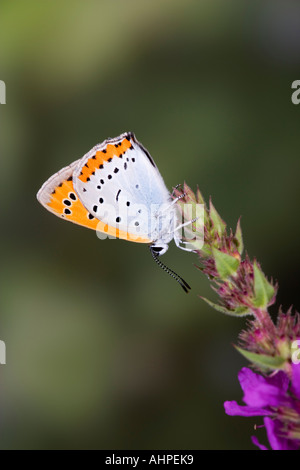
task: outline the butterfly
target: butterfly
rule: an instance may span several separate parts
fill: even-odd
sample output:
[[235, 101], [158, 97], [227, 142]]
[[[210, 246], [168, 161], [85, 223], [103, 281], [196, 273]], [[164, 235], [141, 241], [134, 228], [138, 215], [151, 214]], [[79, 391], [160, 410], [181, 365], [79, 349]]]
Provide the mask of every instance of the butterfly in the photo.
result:
[[81, 158], [75, 161], [52, 176], [45, 182], [37, 194], [38, 201], [49, 211], [63, 219], [97, 231], [99, 238], [103, 236], [123, 239], [134, 242], [148, 244], [154, 260], [179, 283], [186, 292], [190, 289], [189, 285], [178, 275], [160, 261], [159, 257], [167, 251], [169, 242], [173, 239], [178, 247], [188, 251], [193, 251], [188, 248], [184, 247], [180, 229], [187, 224], [182, 224], [180, 215], [176, 203], [181, 196], [174, 199], [166, 187], [162, 177], [150, 154], [136, 138], [132, 132], [126, 132], [115, 138], [109, 138], [94, 147]]

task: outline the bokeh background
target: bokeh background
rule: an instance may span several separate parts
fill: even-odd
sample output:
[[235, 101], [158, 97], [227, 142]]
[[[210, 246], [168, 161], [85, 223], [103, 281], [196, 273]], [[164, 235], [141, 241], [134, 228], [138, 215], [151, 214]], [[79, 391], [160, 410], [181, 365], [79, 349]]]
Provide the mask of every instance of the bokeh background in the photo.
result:
[[[178, 285], [154, 264], [145, 246], [116, 240], [100, 241], [92, 231], [58, 220], [36, 202], [36, 191], [49, 176], [85, 153], [98, 142], [130, 129], [152, 154], [169, 188], [185, 180], [194, 189], [198, 183], [206, 199], [212, 196], [214, 204], [229, 226], [234, 226], [241, 214], [245, 244], [251, 257], [258, 257], [266, 274], [280, 281], [278, 301], [286, 310], [292, 302], [299, 310], [299, 139], [300, 107], [291, 103], [291, 83], [300, 77], [300, 9], [297, 1], [189, 0], [100, 0], [0, 1], [0, 77], [7, 85], [7, 104], [0, 107], [1, 131], [1, 227], [0, 338], [7, 346], [7, 365], [0, 366], [0, 448], [5, 449], [82, 449], [253, 449], [250, 439], [256, 420], [226, 417], [222, 403], [228, 399], [241, 400], [242, 394], [237, 381], [237, 371], [246, 363], [232, 347], [246, 320], [227, 317], [210, 309], [197, 295], [216, 299], [206, 279], [194, 266], [198, 258], [171, 246], [163, 261], [183, 276], [192, 286], [191, 294], [185, 295]], [[256, 433], [263, 442], [264, 429]]]

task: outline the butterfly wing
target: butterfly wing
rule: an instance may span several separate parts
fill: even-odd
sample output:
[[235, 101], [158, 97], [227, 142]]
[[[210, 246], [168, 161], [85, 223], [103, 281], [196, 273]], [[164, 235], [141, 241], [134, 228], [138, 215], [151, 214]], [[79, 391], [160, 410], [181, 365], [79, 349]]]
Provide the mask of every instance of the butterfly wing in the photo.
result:
[[97, 228], [97, 221], [94, 216], [87, 211], [80, 201], [74, 188], [72, 178], [73, 172], [79, 161], [79, 159], [63, 169], [48, 179], [42, 186], [37, 195], [38, 201], [48, 210], [59, 217], [84, 226], [88, 228], [95, 229]]
[[158, 170], [152, 158], [147, 151], [136, 139], [133, 133], [125, 133], [116, 138], [107, 140], [96, 146], [79, 161], [74, 171], [73, 178], [75, 189], [85, 207], [89, 210], [92, 215], [99, 218], [110, 226], [126, 232], [129, 238], [138, 236], [151, 242], [152, 238], [151, 224], [152, 220], [152, 208], [157, 208], [170, 201], [170, 195]]
[[[80, 160], [77, 160], [48, 179], [43, 185], [37, 194], [38, 201], [48, 210], [52, 213], [61, 218], [77, 224], [106, 234], [112, 236], [120, 238], [127, 239], [127, 233], [121, 231], [109, 226], [108, 224], [104, 223], [88, 211], [81, 201], [73, 185], [73, 173]], [[148, 243], [148, 239], [143, 240], [140, 238], [134, 241]]]

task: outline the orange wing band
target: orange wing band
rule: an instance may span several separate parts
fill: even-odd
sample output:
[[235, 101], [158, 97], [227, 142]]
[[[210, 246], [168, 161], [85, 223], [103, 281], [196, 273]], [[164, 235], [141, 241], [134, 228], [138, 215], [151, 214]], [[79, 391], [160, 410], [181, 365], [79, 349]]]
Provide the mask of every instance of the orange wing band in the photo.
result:
[[101, 151], [97, 151], [95, 155], [88, 160], [86, 164], [82, 167], [81, 172], [79, 179], [83, 182], [87, 182], [94, 173], [96, 169], [99, 169], [101, 165], [110, 159], [114, 157], [120, 157], [132, 146], [131, 141], [125, 138], [123, 141], [117, 144], [108, 144], [105, 149]]
[[[47, 204], [50, 210], [64, 219], [80, 225], [106, 234], [109, 236], [139, 243], [151, 243], [151, 240], [137, 236], [110, 226], [102, 222], [87, 211], [79, 199], [74, 189], [71, 176], [69, 179], [62, 182], [52, 193], [50, 202]], [[116, 150], [116, 148], [112, 145], [108, 145], [106, 148], [111, 147]]]

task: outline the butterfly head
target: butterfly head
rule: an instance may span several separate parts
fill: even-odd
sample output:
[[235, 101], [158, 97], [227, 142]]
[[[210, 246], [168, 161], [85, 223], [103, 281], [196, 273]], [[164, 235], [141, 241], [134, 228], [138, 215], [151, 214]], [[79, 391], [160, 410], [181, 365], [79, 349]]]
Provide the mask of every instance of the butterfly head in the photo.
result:
[[165, 254], [169, 247], [167, 243], [163, 243], [155, 242], [150, 247], [151, 251], [157, 256], [161, 256], [161, 255]]

